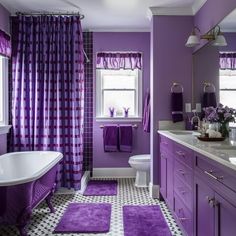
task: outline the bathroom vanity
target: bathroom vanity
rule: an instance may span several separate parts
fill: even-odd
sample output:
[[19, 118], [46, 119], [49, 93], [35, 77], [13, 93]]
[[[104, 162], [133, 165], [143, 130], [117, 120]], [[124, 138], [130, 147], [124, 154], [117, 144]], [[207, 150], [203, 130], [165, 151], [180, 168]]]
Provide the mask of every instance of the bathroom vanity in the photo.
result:
[[236, 147], [230, 145], [229, 141], [217, 142], [203, 142], [198, 140], [191, 131], [158, 131], [159, 135], [161, 166], [160, 165], [161, 179], [161, 186], [160, 190], [161, 194], [182, 230], [184, 235], [193, 236], [191, 235], [200, 236], [236, 236]]

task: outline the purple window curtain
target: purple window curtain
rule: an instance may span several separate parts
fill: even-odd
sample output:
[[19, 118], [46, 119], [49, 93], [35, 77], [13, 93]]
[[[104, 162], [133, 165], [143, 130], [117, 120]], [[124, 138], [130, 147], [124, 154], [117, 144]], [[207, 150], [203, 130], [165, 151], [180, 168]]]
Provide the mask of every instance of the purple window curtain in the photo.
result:
[[141, 69], [142, 67], [142, 57], [141, 53], [106, 53], [102, 52], [97, 54], [96, 68], [99, 69], [111, 69], [115, 70], [124, 69], [130, 69], [132, 70], [137, 69]]
[[11, 43], [10, 36], [4, 32], [5, 31], [0, 30], [0, 55], [7, 56], [5, 57], [10, 57], [11, 55]]
[[13, 17], [13, 34], [15, 39], [13, 43], [12, 88], [12, 147], [14, 151], [35, 150], [48, 150], [59, 151], [63, 153], [64, 157], [57, 174], [57, 182], [58, 186], [80, 189], [80, 183], [82, 172], [83, 150], [84, 84], [84, 73], [82, 31], [79, 17], [75, 16], [71, 17], [42, 16], [34, 17], [18, 16], [20, 17]]
[[225, 69], [232, 70], [236, 70], [236, 53], [220, 53], [220, 69], [225, 70]]

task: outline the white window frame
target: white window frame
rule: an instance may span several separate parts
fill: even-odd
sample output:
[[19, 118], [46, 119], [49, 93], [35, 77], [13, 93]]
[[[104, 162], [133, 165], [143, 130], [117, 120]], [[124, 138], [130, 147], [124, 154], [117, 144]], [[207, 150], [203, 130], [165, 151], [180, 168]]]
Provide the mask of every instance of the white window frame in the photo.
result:
[[[230, 76], [230, 72], [231, 74], [230, 70], [220, 70], [219, 73], [220, 76], [218, 77], [225, 76]], [[236, 88], [230, 89], [232, 88], [222, 89], [220, 86], [219, 91], [219, 95], [220, 93], [220, 91], [231, 92], [232, 91], [236, 91]], [[232, 76], [236, 76], [236, 71], [233, 70], [232, 72], [234, 75]], [[228, 104], [223, 104], [226, 105]], [[221, 100], [220, 101], [221, 103]]]
[[[9, 109], [9, 104], [8, 84], [8, 58], [4, 57], [5, 56], [0, 56], [1, 57], [0, 60], [1, 66], [0, 66], [2, 73], [2, 87], [0, 92], [0, 96], [2, 96], [3, 107], [1, 109], [0, 107], [2, 114], [2, 120], [0, 120], [0, 125], [2, 129], [5, 128], [7, 128], [8, 124], [8, 119], [9, 119], [8, 115]], [[0, 128], [0, 132], [1, 134], [1, 130]]]
[[[111, 120], [118, 121], [141, 121], [142, 119], [142, 90], [143, 92], [142, 83], [142, 71], [138, 69], [137, 70], [137, 74], [138, 80], [136, 80], [136, 82], [138, 81], [137, 89], [134, 91], [137, 91], [135, 102], [136, 116], [132, 116], [126, 117], [117, 116], [112, 117], [106, 116], [103, 115], [103, 97], [102, 80], [102, 76], [104, 72], [109, 70], [97, 69], [96, 70], [96, 120], [99, 121], [107, 121], [105, 120], [113, 121]], [[105, 89], [108, 90], [115, 90], [113, 89]], [[127, 91], [130, 90], [134, 90], [132, 89], [127, 89]], [[125, 89], [120, 89], [123, 90]]]

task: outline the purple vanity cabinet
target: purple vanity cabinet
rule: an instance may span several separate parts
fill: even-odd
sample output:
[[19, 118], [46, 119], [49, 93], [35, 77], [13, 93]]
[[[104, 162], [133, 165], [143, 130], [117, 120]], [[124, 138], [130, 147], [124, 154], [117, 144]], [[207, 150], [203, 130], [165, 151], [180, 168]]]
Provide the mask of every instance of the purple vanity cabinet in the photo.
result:
[[196, 153], [195, 156], [194, 193], [195, 217], [195, 235], [198, 236], [206, 235], [209, 236], [236, 236], [236, 177], [235, 171], [223, 166], [216, 162], [211, 160], [208, 158]]
[[162, 196], [170, 209], [173, 209], [173, 154], [172, 156], [173, 149], [172, 151], [173, 142], [169, 139], [163, 136], [160, 136], [160, 148], [161, 166], [161, 170], [160, 168], [161, 174], [161, 182], [160, 191], [162, 195]]
[[174, 211], [175, 217], [185, 235], [193, 235], [193, 221], [194, 223], [193, 216], [193, 162], [194, 154], [192, 150], [181, 145], [175, 142], [173, 146], [174, 160]]

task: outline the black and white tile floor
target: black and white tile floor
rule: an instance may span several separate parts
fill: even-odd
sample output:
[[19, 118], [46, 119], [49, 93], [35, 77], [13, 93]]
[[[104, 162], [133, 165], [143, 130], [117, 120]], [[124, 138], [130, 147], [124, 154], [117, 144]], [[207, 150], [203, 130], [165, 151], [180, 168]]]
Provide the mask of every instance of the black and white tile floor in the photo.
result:
[[[181, 232], [179, 228], [175, 222], [170, 212], [166, 206], [164, 202], [160, 202], [159, 200], [150, 198], [147, 188], [134, 188], [134, 179], [118, 179], [118, 196], [92, 196], [87, 197], [82, 195], [78, 193], [74, 194], [58, 194], [54, 196], [53, 200], [53, 204], [56, 210], [56, 213], [50, 215], [48, 208], [44, 203], [34, 210], [31, 222], [28, 228], [28, 232], [29, 236], [63, 236], [70, 236], [79, 235], [90, 236], [94, 235], [99, 236], [123, 236], [123, 222], [122, 207], [125, 205], [160, 205], [164, 216], [168, 224], [173, 236], [182, 236]], [[112, 215], [111, 219], [110, 232], [105, 234], [52, 234], [55, 227], [59, 221], [69, 203], [73, 202], [94, 203], [112, 203]], [[13, 227], [0, 227], [0, 236], [17, 236], [18, 234], [17, 230]]]

